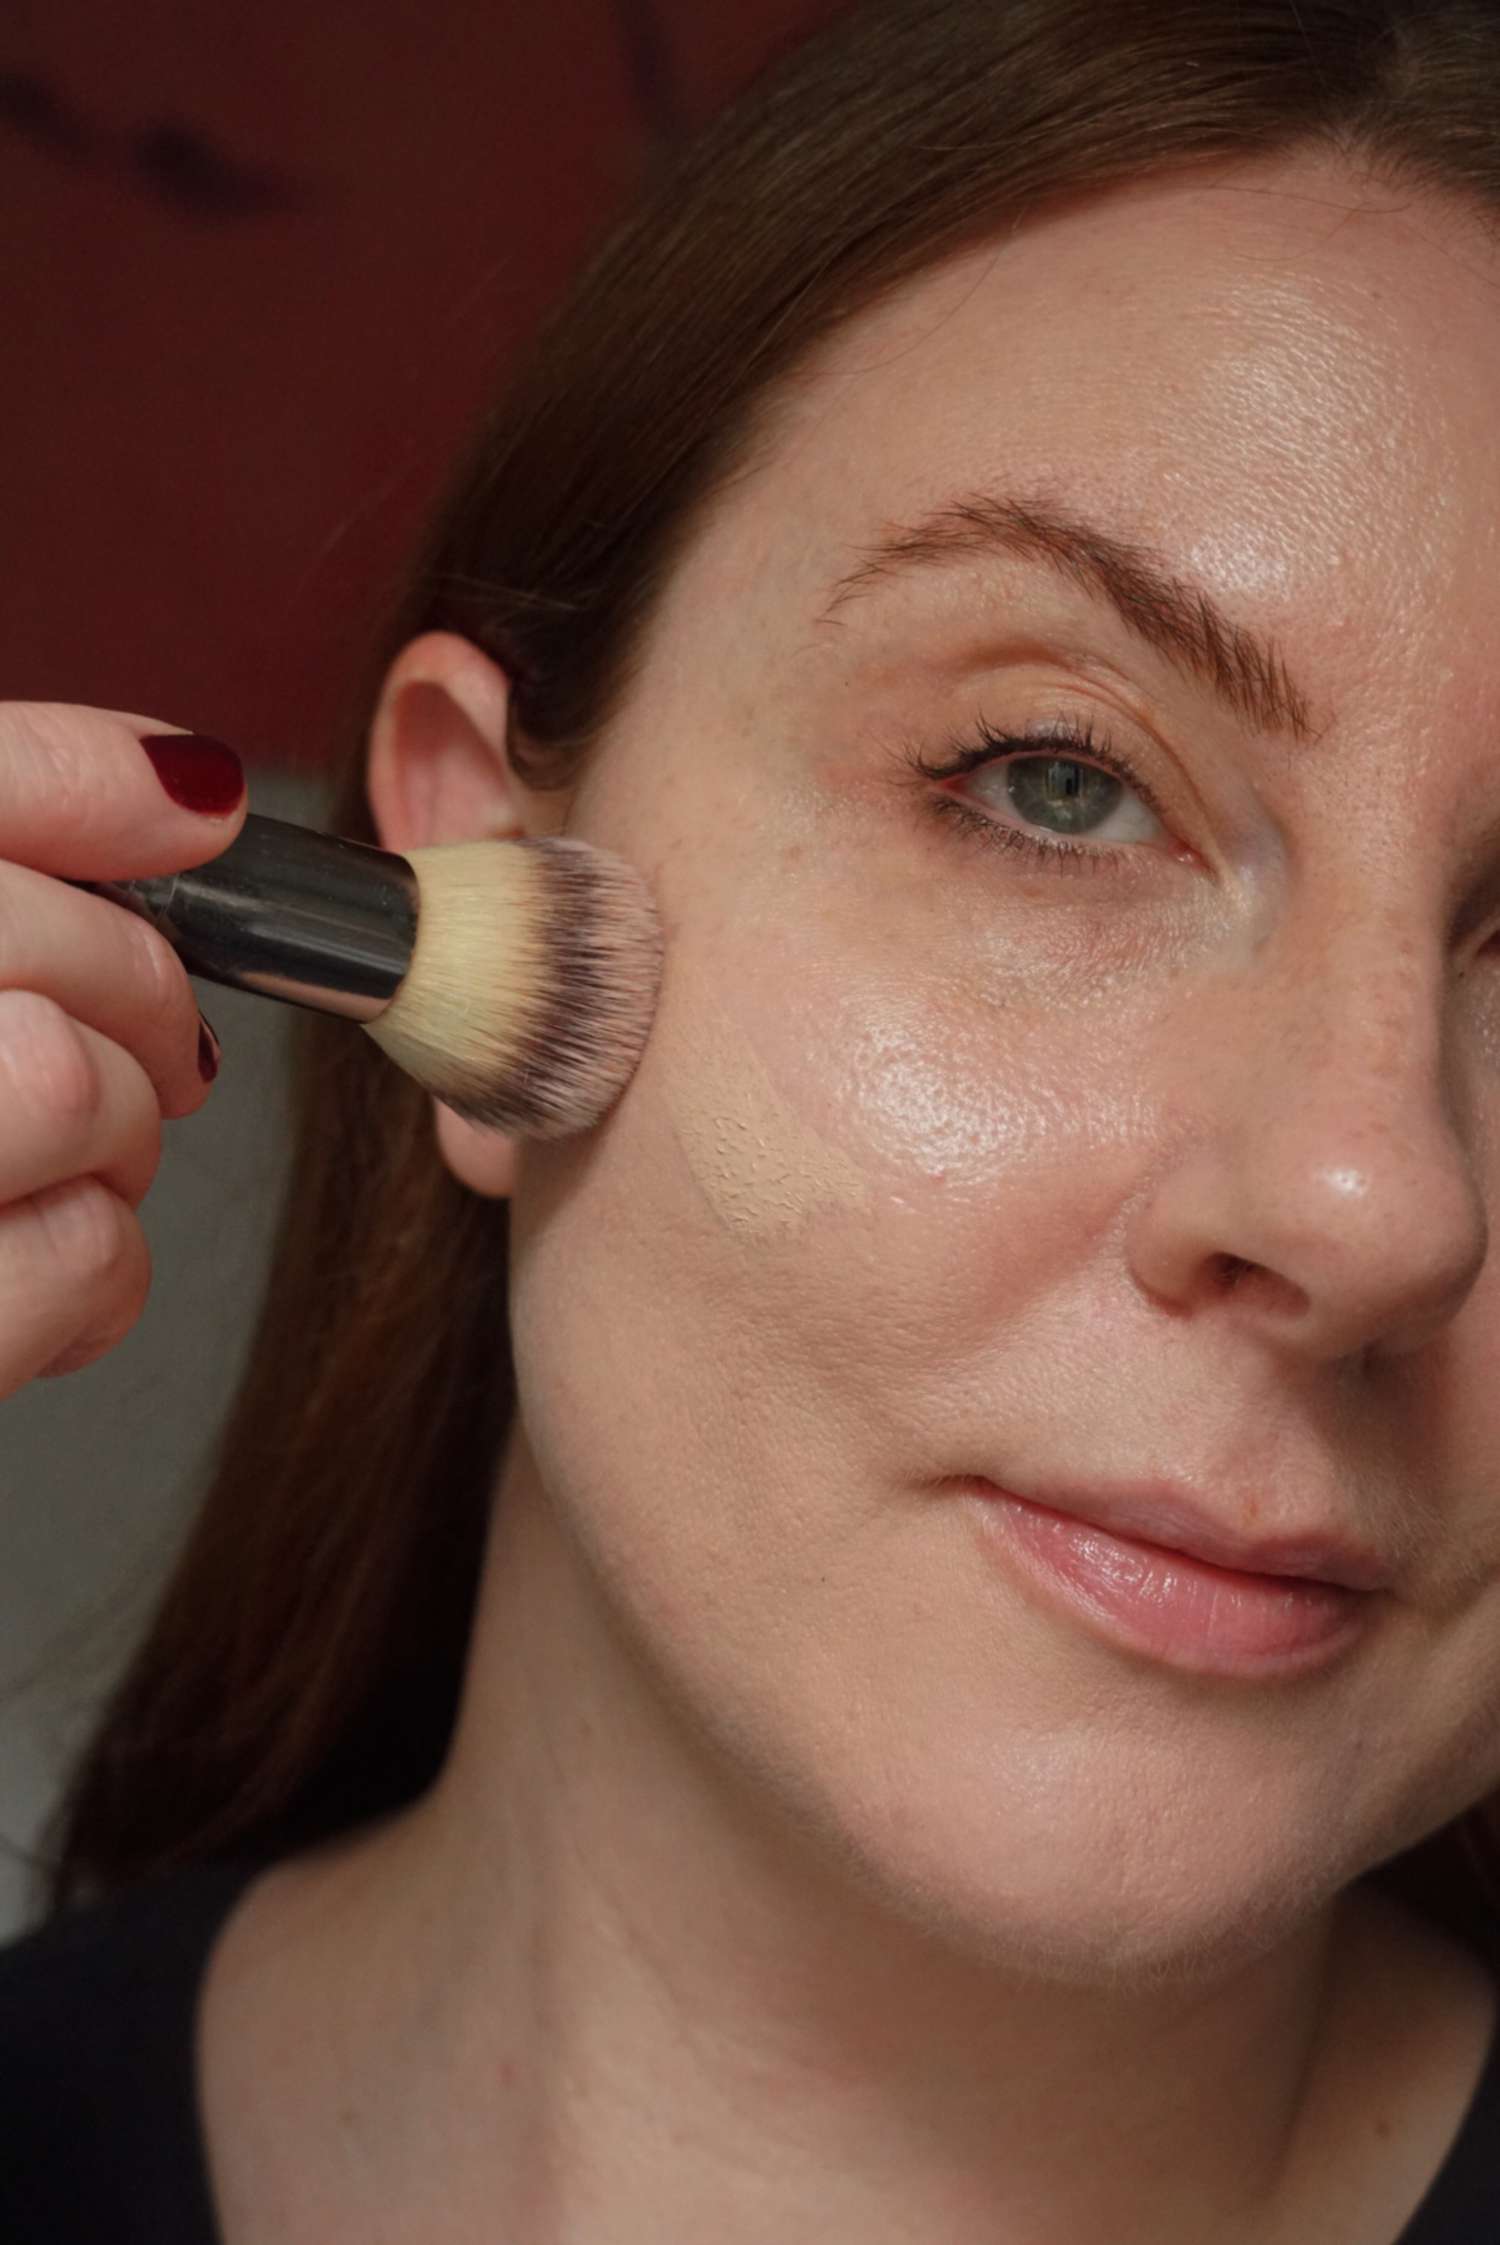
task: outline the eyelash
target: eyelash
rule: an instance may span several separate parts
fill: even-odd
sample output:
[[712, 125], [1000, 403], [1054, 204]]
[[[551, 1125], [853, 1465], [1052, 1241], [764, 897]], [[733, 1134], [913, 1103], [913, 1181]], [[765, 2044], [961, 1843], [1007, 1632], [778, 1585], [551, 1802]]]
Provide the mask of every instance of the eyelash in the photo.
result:
[[[1073, 760], [1076, 753], [1129, 784], [1165, 825], [1165, 815], [1151, 788], [1121, 752], [1097, 741], [1092, 724], [1060, 719], [1044, 732], [1021, 735], [998, 733], [981, 718], [975, 738], [954, 740], [946, 757], [929, 758], [915, 741], [904, 745], [901, 760], [924, 779], [936, 781], [960, 776], [1008, 756], [1019, 754]], [[964, 834], [990, 847], [1022, 852], [1033, 860], [1049, 861], [1057, 872], [1097, 872], [1140, 854], [1141, 845], [1087, 845], [1060, 838], [1049, 840], [1002, 824], [954, 795], [926, 797], [931, 814], [954, 822]]]

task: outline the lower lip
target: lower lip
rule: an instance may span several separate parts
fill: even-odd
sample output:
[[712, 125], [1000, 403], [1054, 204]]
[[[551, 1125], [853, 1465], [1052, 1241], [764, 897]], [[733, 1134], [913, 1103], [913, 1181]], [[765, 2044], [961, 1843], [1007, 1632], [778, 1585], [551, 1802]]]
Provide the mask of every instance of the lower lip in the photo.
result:
[[1343, 1586], [1222, 1568], [1158, 1545], [1108, 1533], [1094, 1524], [1018, 1498], [981, 1479], [966, 1479], [957, 1486], [977, 1499], [982, 1539], [1000, 1561], [1021, 1569], [1029, 1583], [1110, 1640], [1196, 1674], [1263, 1677], [1301, 1674], [1330, 1662], [1361, 1634], [1372, 1609], [1371, 1594]]

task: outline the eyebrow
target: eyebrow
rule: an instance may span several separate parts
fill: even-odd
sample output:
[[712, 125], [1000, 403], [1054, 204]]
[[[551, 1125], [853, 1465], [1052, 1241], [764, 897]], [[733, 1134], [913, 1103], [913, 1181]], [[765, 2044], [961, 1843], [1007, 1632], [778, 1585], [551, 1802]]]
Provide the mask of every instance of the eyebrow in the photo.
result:
[[836, 580], [817, 622], [837, 622], [839, 612], [882, 583], [942, 563], [976, 557], [1018, 556], [1042, 561], [1094, 597], [1106, 600], [1139, 638], [1209, 684], [1220, 698], [1266, 731], [1288, 733], [1304, 742], [1313, 736], [1307, 700], [1294, 683], [1272, 641], [1232, 622], [1201, 585], [1172, 572], [1150, 548], [1115, 536], [1049, 503], [975, 491], [955, 496], [910, 526], [890, 528], [875, 544], [862, 549], [858, 566]]

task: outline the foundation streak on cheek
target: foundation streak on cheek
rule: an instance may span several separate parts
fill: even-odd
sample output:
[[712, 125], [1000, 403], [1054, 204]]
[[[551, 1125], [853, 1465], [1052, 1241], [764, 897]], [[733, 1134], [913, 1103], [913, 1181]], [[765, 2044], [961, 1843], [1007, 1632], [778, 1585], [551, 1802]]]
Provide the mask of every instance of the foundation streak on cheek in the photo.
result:
[[781, 1097], [753, 1053], [744, 1032], [705, 990], [692, 999], [691, 1066], [678, 1071], [671, 1108], [671, 1124], [694, 1178], [721, 1225], [741, 1237], [780, 1234], [799, 1228], [821, 1209], [866, 1210], [871, 1204], [871, 1182], [850, 1157], [823, 1138]]

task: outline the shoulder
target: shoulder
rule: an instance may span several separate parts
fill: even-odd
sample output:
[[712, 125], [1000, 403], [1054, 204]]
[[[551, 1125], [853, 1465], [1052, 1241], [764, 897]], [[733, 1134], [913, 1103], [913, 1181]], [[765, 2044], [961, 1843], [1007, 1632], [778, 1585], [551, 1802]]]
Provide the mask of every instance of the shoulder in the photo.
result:
[[120, 2040], [126, 2029], [120, 1998], [128, 1995], [141, 1961], [143, 1924], [128, 1895], [68, 1911], [0, 1946], [0, 2110], [7, 2134], [14, 2136], [19, 2115], [32, 2124], [45, 2125], [60, 2091], [72, 2088], [104, 2049]]
[[69, 2245], [73, 2237], [135, 2237], [134, 2208], [155, 2204], [161, 2189], [194, 2189], [193, 2021], [197, 1986], [213, 1935], [254, 1865], [217, 1863], [191, 1866], [64, 1913], [0, 1946], [0, 2235], [8, 2245]]
[[65, 1911], [0, 1946], [0, 2056], [14, 2062], [22, 2033], [31, 2029], [51, 2042], [84, 2016], [91, 2018], [100, 2032], [127, 2045], [141, 2024], [142, 2010], [153, 2011], [188, 1984], [216, 1927], [255, 1867], [247, 1862], [194, 1864]]

